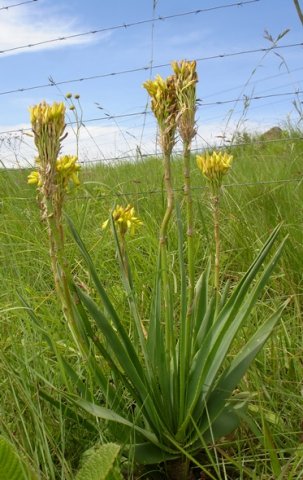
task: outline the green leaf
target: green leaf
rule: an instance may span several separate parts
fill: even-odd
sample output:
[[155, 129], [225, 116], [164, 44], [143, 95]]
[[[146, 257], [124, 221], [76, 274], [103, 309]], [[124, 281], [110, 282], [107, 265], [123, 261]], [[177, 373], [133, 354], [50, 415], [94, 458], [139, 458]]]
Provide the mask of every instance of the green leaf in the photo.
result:
[[[119, 261], [121, 274], [123, 283], [128, 296], [128, 300], [133, 317], [139, 338], [142, 351], [146, 362], [146, 366], [148, 367], [147, 355], [146, 346], [146, 340], [145, 340], [141, 321], [136, 302], [134, 292], [132, 286], [131, 273], [127, 261], [127, 273], [126, 273], [119, 241], [113, 217], [111, 216], [111, 225], [116, 247], [117, 256]], [[125, 251], [126, 259], [128, 254]]]
[[[164, 338], [161, 326], [162, 319], [161, 314], [161, 277], [160, 256], [159, 254], [158, 260], [155, 285], [154, 289], [155, 293], [152, 302], [150, 314], [150, 326], [148, 332], [147, 345], [147, 349], [149, 361], [152, 368], [152, 376], [154, 384], [153, 390], [155, 394], [159, 391], [158, 384], [164, 397], [170, 396], [169, 388], [170, 384], [170, 371], [167, 365], [165, 355], [165, 347]], [[162, 395], [158, 395], [157, 409], [163, 412], [165, 411], [165, 407]]]
[[[144, 403], [148, 393], [146, 386], [147, 381], [139, 359], [134, 351], [132, 352], [132, 356], [130, 357], [119, 337], [110, 323], [104, 315], [98, 308], [96, 304], [90, 297], [80, 290], [78, 290], [78, 294], [81, 300], [89, 312], [104, 336], [107, 340], [112, 351], [119, 363], [120, 367], [127, 375], [129, 379], [134, 386], [138, 395], [136, 399], [140, 400], [140, 404]], [[134, 392], [133, 388], [131, 388], [127, 379], [125, 377], [125, 387], [131, 389], [130, 393]], [[120, 378], [124, 378], [122, 374]]]
[[1, 435], [0, 440], [0, 476], [1, 480], [37, 480], [37, 476], [32, 473], [29, 468], [21, 459], [17, 451], [13, 445], [3, 437]]
[[206, 443], [213, 442], [220, 438], [229, 434], [233, 431], [238, 427], [242, 417], [247, 407], [247, 402], [243, 401], [232, 403], [232, 399], [231, 401], [224, 409], [220, 414], [217, 419], [213, 421], [211, 420], [209, 421], [210, 427], [203, 434], [203, 438]]
[[277, 452], [277, 447], [275, 444], [274, 439], [272, 435], [269, 427], [266, 421], [264, 416], [262, 417], [263, 437], [264, 445], [266, 449], [269, 454], [270, 459], [273, 473], [274, 474], [274, 478], [280, 478], [281, 470], [282, 472], [280, 461]]
[[203, 421], [199, 426], [202, 432], [213, 422], [223, 409], [227, 400], [230, 396], [248, 369], [251, 363], [262, 348], [269, 337], [280, 318], [284, 307], [284, 305], [268, 319], [257, 331], [238, 354], [236, 355], [228, 369], [222, 374], [219, 381], [207, 400], [207, 416], [205, 412]]
[[[91, 258], [85, 246], [75, 228], [70, 219], [66, 216], [67, 221], [73, 237], [85, 261], [92, 279], [95, 285], [97, 291], [107, 312], [115, 326], [120, 336], [126, 350], [127, 350], [129, 357], [136, 359], [136, 354], [135, 350], [126, 330], [123, 325], [117, 313], [109, 299], [101, 283]], [[142, 371], [142, 367], [140, 362], [136, 362], [136, 367], [140, 373]]]
[[136, 444], [131, 448], [134, 448], [134, 452], [135, 460], [140, 464], [146, 465], [150, 464], [158, 464], [165, 461], [172, 460], [176, 458], [180, 457], [180, 453], [178, 452], [174, 454], [166, 452], [162, 449], [150, 442], [140, 444]]
[[108, 443], [97, 448], [92, 451], [88, 456], [82, 467], [77, 474], [75, 480], [121, 480], [123, 479], [122, 475], [119, 470], [116, 466], [116, 461], [120, 450], [120, 446], [116, 444], [112, 443]]
[[68, 406], [59, 401], [52, 397], [46, 392], [40, 389], [39, 392], [39, 396], [50, 403], [52, 405], [59, 410], [62, 410], [64, 418], [68, 418], [75, 422], [80, 424], [86, 428], [89, 431], [95, 434], [98, 430], [97, 426], [90, 422], [79, 414], [79, 412], [75, 412]]
[[230, 312], [229, 316], [224, 318], [224, 322], [217, 321], [221, 326], [216, 332], [216, 328], [211, 342], [213, 347], [210, 357], [210, 363], [206, 367], [205, 383], [208, 387], [212, 386], [218, 372], [240, 327], [248, 317], [252, 309], [255, 305], [262, 290], [265, 286], [277, 262], [281, 255], [284, 246], [285, 240], [284, 240], [267, 266], [261, 276], [256, 285], [245, 301], [244, 294], [236, 298], [236, 304]]
[[[260, 269], [274, 242], [280, 228], [276, 228], [263, 247], [257, 258], [242, 279], [229, 300], [219, 314], [208, 333], [205, 337], [198, 352], [190, 373], [188, 395], [187, 412], [187, 416], [180, 428], [180, 436], [188, 424], [199, 399], [204, 400], [211, 393], [215, 379], [225, 359], [231, 345], [242, 323], [247, 319], [250, 312], [255, 304], [262, 289], [265, 285], [282, 252], [285, 240], [282, 243], [270, 262], [268, 264], [256, 285], [246, 299], [246, 295], [251, 284]], [[197, 423], [200, 419], [196, 419]]]
[[76, 398], [69, 396], [70, 400], [75, 404], [79, 406], [92, 415], [96, 417], [122, 424], [136, 431], [144, 436], [145, 438], [153, 443], [158, 444], [158, 440], [155, 434], [134, 424], [134, 423], [119, 415], [114, 411], [97, 405], [82, 399]]
[[205, 316], [207, 311], [207, 307], [209, 302], [209, 294], [208, 289], [211, 263], [209, 259], [207, 266], [201, 275], [195, 286], [194, 304], [193, 308], [194, 314], [194, 318], [193, 339], [196, 340], [199, 335], [198, 332], [201, 330], [200, 336], [202, 340], [206, 331], [207, 333], [208, 320], [205, 321]]

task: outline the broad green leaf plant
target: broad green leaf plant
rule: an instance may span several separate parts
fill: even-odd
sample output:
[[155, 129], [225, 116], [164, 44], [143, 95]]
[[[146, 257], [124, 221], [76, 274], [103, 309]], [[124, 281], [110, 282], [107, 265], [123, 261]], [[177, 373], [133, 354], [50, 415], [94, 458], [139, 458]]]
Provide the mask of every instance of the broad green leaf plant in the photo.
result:
[[38, 478], [22, 458], [16, 449], [7, 439], [0, 435], [0, 478], [3, 480], [38, 480]]
[[[263, 324], [257, 326], [254, 334], [244, 342], [242, 348], [230, 357], [229, 353], [242, 326], [246, 324], [282, 252], [285, 240], [271, 253], [280, 229], [275, 228], [248, 270], [229, 295], [226, 287], [219, 290], [218, 269], [214, 289], [212, 285], [213, 269], [211, 260], [193, 285], [195, 276], [193, 247], [193, 216], [191, 200], [187, 195], [187, 241], [183, 237], [182, 217], [179, 206], [174, 206], [170, 159], [178, 128], [185, 145], [185, 185], [190, 189], [189, 175], [190, 145], [195, 133], [196, 85], [197, 79], [194, 62], [173, 63], [174, 74], [165, 80], [159, 77], [144, 84], [152, 99], [152, 109], [158, 122], [160, 141], [163, 152], [164, 176], [167, 195], [167, 204], [159, 234], [159, 255], [148, 324], [145, 331], [126, 256], [128, 231], [133, 227], [132, 219], [136, 218], [136, 226], [141, 225], [130, 205], [125, 209], [133, 217], [123, 223], [123, 236], [121, 237], [122, 215], [111, 214], [109, 221], [116, 247], [117, 256], [121, 269], [121, 277], [127, 297], [135, 331], [135, 340], [129, 336], [128, 330], [106, 291], [92, 259], [72, 222], [67, 217], [67, 222], [94, 285], [94, 296], [88, 294], [74, 282], [62, 251], [52, 261], [57, 287], [71, 331], [97, 389], [103, 392], [102, 400], [97, 401], [83, 386], [80, 376], [63, 358], [59, 359], [67, 375], [78, 387], [78, 391], [65, 394], [78, 411], [82, 409], [96, 418], [103, 419], [109, 425], [119, 424], [119, 428], [112, 429], [116, 436], [115, 441], [123, 443], [124, 452], [134, 456], [137, 462], [147, 464], [179, 460], [180, 468], [169, 478], [188, 479], [189, 459], [209, 445], [236, 429], [243, 417], [248, 398], [238, 393], [238, 385], [248, 368], [271, 334], [281, 315], [283, 307], [274, 312]], [[175, 210], [178, 235], [180, 278], [180, 298], [176, 299], [170, 280], [170, 270], [167, 241], [168, 225]], [[37, 184], [43, 205], [55, 205], [52, 196], [44, 200], [45, 195], [59, 190], [50, 186], [62, 181], [54, 156], [51, 168], [41, 168], [50, 158], [41, 159], [41, 151]], [[222, 177], [231, 159], [217, 153], [219, 160], [214, 167], [217, 178]], [[78, 170], [71, 166], [64, 177], [72, 181]], [[52, 224], [49, 228], [50, 243], [58, 240]], [[48, 171], [55, 172], [51, 180]], [[59, 241], [64, 239], [62, 231]]]

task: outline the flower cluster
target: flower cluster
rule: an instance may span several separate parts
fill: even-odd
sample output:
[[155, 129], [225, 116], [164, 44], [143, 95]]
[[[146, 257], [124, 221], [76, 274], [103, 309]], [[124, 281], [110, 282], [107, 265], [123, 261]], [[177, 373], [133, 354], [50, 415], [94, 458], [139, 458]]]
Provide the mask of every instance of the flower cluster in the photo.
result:
[[63, 102], [58, 103], [54, 102], [51, 106], [44, 101], [29, 108], [31, 121], [35, 144], [38, 150], [39, 162], [39, 172], [41, 175], [41, 180], [47, 196], [51, 195], [52, 186], [56, 172], [56, 163], [61, 147], [62, 136], [65, 128], [65, 106]]
[[151, 108], [158, 122], [160, 130], [160, 142], [164, 151], [170, 153], [175, 142], [176, 120], [177, 109], [176, 100], [176, 94], [174, 80], [173, 76], [170, 76], [164, 79], [158, 74], [155, 79], [146, 81], [143, 85], [151, 97]]
[[[71, 181], [77, 187], [80, 183], [78, 176], [78, 173], [80, 169], [80, 166], [77, 162], [77, 156], [65, 155], [60, 157], [56, 161], [56, 171], [55, 178], [56, 184], [62, 186], [65, 191]], [[42, 179], [39, 170], [31, 172], [28, 176], [28, 184], [35, 185], [39, 187], [42, 185]], [[35, 161], [39, 164], [39, 159]]]
[[41, 179], [41, 177], [38, 171], [32, 171], [28, 176], [28, 184], [35, 185], [37, 185], [39, 188], [42, 184]]
[[210, 154], [208, 152], [203, 155], [197, 155], [196, 160], [199, 168], [210, 183], [215, 187], [220, 187], [222, 183], [223, 176], [229, 171], [233, 158], [233, 156], [224, 152], [214, 152]]
[[196, 67], [196, 61], [192, 61], [182, 60], [180, 61], [181, 62], [173, 61], [171, 65], [174, 72], [174, 73], [178, 79], [183, 84], [183, 88], [188, 88], [191, 86], [196, 84], [198, 80], [197, 78]]
[[[135, 211], [133, 206], [129, 205], [125, 208], [119, 205], [117, 205], [112, 214], [112, 217], [118, 229], [121, 236], [123, 237], [128, 231], [132, 234], [134, 234], [137, 227], [138, 227], [144, 224], [135, 216]], [[102, 225], [102, 229], [106, 228], [109, 222], [108, 218]]]
[[38, 135], [44, 132], [49, 133], [55, 134], [58, 139], [61, 136], [64, 130], [65, 126], [65, 106], [63, 102], [59, 103], [55, 102], [51, 105], [49, 105], [44, 101], [29, 108], [30, 114], [30, 119], [34, 133]]
[[75, 186], [79, 186], [80, 182], [78, 177], [78, 173], [80, 169], [80, 165], [77, 162], [77, 156], [65, 155], [58, 158], [56, 164], [56, 168], [58, 183], [59, 181], [65, 190], [70, 182], [74, 183]]
[[172, 68], [174, 72], [174, 79], [178, 108], [177, 122], [180, 135], [184, 142], [191, 142], [196, 133], [195, 126], [196, 98], [196, 83], [198, 82], [198, 78], [196, 70], [196, 61], [189, 61], [183, 60], [179, 62], [172, 62]]

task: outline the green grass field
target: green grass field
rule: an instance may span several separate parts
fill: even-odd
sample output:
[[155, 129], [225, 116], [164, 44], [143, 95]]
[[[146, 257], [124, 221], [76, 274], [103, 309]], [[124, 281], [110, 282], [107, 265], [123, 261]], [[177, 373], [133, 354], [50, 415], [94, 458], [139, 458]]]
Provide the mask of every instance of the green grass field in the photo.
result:
[[[248, 338], [267, 315], [289, 298], [289, 303], [277, 328], [238, 388], [252, 393], [248, 421], [230, 437], [224, 439], [197, 460], [221, 479], [303, 479], [303, 331], [302, 327], [303, 289], [303, 146], [300, 132], [291, 132], [278, 141], [263, 142], [257, 137], [232, 148], [234, 159], [232, 171], [225, 179], [221, 205], [222, 283], [229, 279], [232, 286], [242, 276], [276, 224], [283, 223], [281, 236], [289, 235], [281, 260], [256, 308], [239, 336], [239, 346], [243, 337]], [[52, 397], [58, 400], [63, 382], [61, 374], [45, 340], [29, 319], [21, 303], [19, 295], [23, 296], [35, 311], [44, 326], [80, 374], [82, 367], [55, 295], [49, 260], [47, 236], [40, 219], [34, 188], [27, 184], [28, 171], [0, 170], [1, 250], [1, 275], [0, 364], [1, 376], [0, 405], [0, 432], [10, 439], [34, 468], [41, 471], [40, 479], [73, 479], [82, 454], [96, 443], [110, 440], [100, 420], [98, 435], [89, 432], [79, 420], [66, 417], [63, 406], [59, 409], [39, 397], [39, 390], [45, 386]], [[147, 319], [156, 266], [155, 261], [158, 248], [158, 233], [165, 206], [161, 159], [148, 158], [137, 161], [83, 167], [81, 173], [81, 186], [69, 196], [65, 210], [74, 222], [94, 260], [101, 278], [126, 325], [129, 317], [110, 231], [100, 229], [114, 205], [134, 204], [137, 216], [145, 223], [135, 236], [128, 238], [129, 256], [142, 317]], [[195, 267], [197, 276], [205, 267], [209, 254], [213, 254], [213, 238], [211, 214], [208, 202], [208, 189], [192, 157], [192, 189], [195, 217]], [[88, 292], [92, 288], [73, 241], [68, 237], [68, 255], [74, 266], [74, 273]], [[169, 248], [172, 273], [178, 286], [177, 243], [174, 221], [170, 225]], [[173, 160], [173, 174], [176, 197], [182, 205], [182, 163], [180, 157]], [[153, 474], [141, 473], [141, 478], [162, 478]], [[128, 465], [128, 478], [132, 478], [132, 466]]]

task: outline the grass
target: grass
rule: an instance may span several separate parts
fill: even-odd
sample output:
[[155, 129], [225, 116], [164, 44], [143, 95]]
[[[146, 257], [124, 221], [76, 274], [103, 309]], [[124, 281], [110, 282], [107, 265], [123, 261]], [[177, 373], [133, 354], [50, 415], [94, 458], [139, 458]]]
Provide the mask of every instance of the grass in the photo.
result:
[[[232, 437], [223, 439], [221, 444], [203, 454], [195, 461], [217, 473], [215, 478], [230, 479], [300, 479], [303, 475], [302, 448], [303, 413], [302, 390], [303, 366], [302, 361], [303, 251], [302, 234], [303, 172], [302, 161], [303, 147], [299, 132], [290, 132], [280, 141], [260, 143], [258, 138], [252, 138], [244, 145], [233, 146], [234, 164], [231, 174], [226, 178], [222, 204], [222, 280], [235, 283], [245, 271], [263, 242], [277, 223], [283, 222], [283, 233], [289, 236], [282, 260], [248, 325], [242, 332], [242, 338], [250, 336], [263, 317], [287, 299], [291, 300], [278, 329], [260, 354], [239, 389], [252, 392], [249, 420]], [[26, 184], [27, 171], [4, 171], [0, 172], [1, 250], [1, 317], [0, 321], [1, 349], [0, 431], [13, 441], [32, 466], [41, 470], [41, 479], [72, 479], [82, 454], [95, 443], [108, 440], [103, 423], [90, 433], [78, 418], [67, 418], [64, 403], [58, 410], [39, 396], [44, 377], [59, 390], [48, 389], [53, 398], [61, 401], [59, 391], [63, 384], [55, 359], [43, 339], [30, 323], [20, 301], [18, 292], [27, 299], [47, 329], [58, 343], [58, 348], [66, 352], [80, 375], [82, 367], [61, 314], [54, 290], [50, 269], [46, 234], [39, 218], [34, 189]], [[161, 161], [155, 158], [147, 158], [136, 163], [128, 162], [84, 167], [81, 174], [82, 186], [69, 197], [66, 210], [75, 223], [97, 266], [99, 273], [115, 304], [127, 323], [129, 319], [110, 232], [101, 230], [101, 225], [115, 205], [131, 203], [144, 224], [137, 235], [128, 239], [129, 256], [133, 265], [134, 280], [144, 319], [148, 316], [150, 295], [154, 278], [159, 226], [165, 206]], [[196, 275], [205, 267], [208, 255], [213, 252], [211, 212], [208, 207], [207, 188], [192, 158], [192, 179], [196, 237], [195, 242]], [[75, 264], [75, 272], [84, 288], [91, 289], [88, 276], [79, 259], [75, 246], [69, 238], [68, 254]], [[176, 157], [173, 163], [174, 186], [177, 197], [182, 204], [182, 162]], [[177, 252], [177, 239], [172, 225], [169, 237], [170, 260], [174, 263]], [[176, 264], [171, 275], [179, 275]]]

